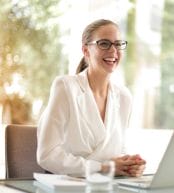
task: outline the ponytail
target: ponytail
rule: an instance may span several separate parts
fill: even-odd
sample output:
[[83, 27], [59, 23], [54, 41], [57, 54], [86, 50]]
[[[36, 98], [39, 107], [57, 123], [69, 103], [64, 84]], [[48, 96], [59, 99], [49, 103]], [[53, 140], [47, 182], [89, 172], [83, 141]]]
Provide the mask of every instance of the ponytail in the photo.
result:
[[76, 74], [77, 74], [81, 72], [87, 68], [88, 66], [89, 65], [85, 62], [85, 58], [83, 57], [80, 62], [76, 70]]

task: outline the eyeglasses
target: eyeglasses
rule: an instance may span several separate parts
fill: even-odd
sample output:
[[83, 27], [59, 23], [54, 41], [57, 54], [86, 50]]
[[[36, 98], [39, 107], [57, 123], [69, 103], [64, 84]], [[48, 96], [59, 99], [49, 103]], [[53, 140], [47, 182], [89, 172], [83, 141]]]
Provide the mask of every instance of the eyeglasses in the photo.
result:
[[124, 50], [127, 46], [128, 42], [123, 40], [117, 40], [114, 42], [109, 41], [111, 40], [104, 39], [100, 39], [102, 40], [93, 41], [86, 44], [87, 45], [97, 44], [98, 48], [102, 50], [108, 50], [110, 49], [113, 44], [114, 46], [117, 50]]

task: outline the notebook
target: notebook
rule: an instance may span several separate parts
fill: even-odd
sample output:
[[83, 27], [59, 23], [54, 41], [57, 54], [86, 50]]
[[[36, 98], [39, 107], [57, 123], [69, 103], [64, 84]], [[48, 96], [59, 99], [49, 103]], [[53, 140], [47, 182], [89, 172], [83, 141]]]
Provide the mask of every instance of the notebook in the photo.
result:
[[174, 132], [172, 136], [173, 137], [171, 137], [165, 152], [162, 158], [155, 174], [150, 176], [143, 176], [139, 178], [131, 178], [121, 179], [117, 179], [114, 181], [120, 185], [125, 186], [126, 186], [142, 188], [149, 188], [147, 189], [156, 188], [161, 188], [174, 187]]
[[65, 175], [47, 174], [38, 173], [34, 173], [33, 176], [37, 181], [37, 183], [34, 183], [34, 185], [43, 187], [42, 186], [44, 185], [46, 189], [46, 187], [50, 188], [54, 190], [65, 191], [69, 191], [73, 189], [75, 191], [83, 191], [85, 189], [86, 183], [84, 179], [81, 179]]

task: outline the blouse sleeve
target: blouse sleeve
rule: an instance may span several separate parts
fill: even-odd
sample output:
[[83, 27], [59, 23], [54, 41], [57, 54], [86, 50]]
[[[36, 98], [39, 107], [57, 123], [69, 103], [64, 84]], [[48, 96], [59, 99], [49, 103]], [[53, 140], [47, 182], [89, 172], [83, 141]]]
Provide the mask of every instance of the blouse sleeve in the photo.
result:
[[[74, 156], [73, 154], [66, 152], [63, 147], [65, 132], [66, 124], [68, 123], [69, 113], [69, 108], [68, 97], [66, 92], [66, 88], [64, 82], [62, 78], [56, 78], [53, 83], [51, 87], [50, 96], [48, 104], [40, 119], [38, 126], [37, 137], [38, 142], [37, 153], [37, 160], [39, 165], [45, 169], [53, 173], [60, 174], [72, 174], [78, 176], [84, 176], [85, 172], [85, 167], [86, 159], [80, 156]], [[93, 160], [93, 164], [96, 171], [99, 171], [101, 168], [101, 163]]]

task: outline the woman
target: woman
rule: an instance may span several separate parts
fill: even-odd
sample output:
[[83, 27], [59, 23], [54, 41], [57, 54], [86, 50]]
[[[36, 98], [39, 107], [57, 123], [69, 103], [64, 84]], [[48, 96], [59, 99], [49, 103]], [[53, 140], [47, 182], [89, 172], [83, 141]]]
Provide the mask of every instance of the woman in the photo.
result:
[[123, 155], [124, 151], [124, 137], [130, 114], [131, 108], [131, 98], [130, 94], [126, 88], [117, 86], [110, 79], [111, 74], [117, 67], [122, 57], [122, 50], [126, 48], [127, 42], [121, 39], [119, 28], [115, 23], [109, 20], [105, 20], [101, 19], [93, 22], [86, 27], [82, 36], [82, 49], [84, 56], [77, 70], [77, 74], [73, 76], [67, 75], [61, 77], [57, 77], [52, 84], [50, 96], [48, 104], [40, 120], [38, 127], [38, 140], [37, 159], [39, 164], [45, 169], [53, 173], [60, 174], [66, 174], [78, 176], [84, 176], [86, 161], [90, 159], [93, 164], [94, 170], [99, 171], [104, 171], [105, 169], [102, 162], [108, 160], [114, 160], [116, 168], [116, 175], [139, 176], [142, 174], [145, 167], [145, 161], [138, 155]]

